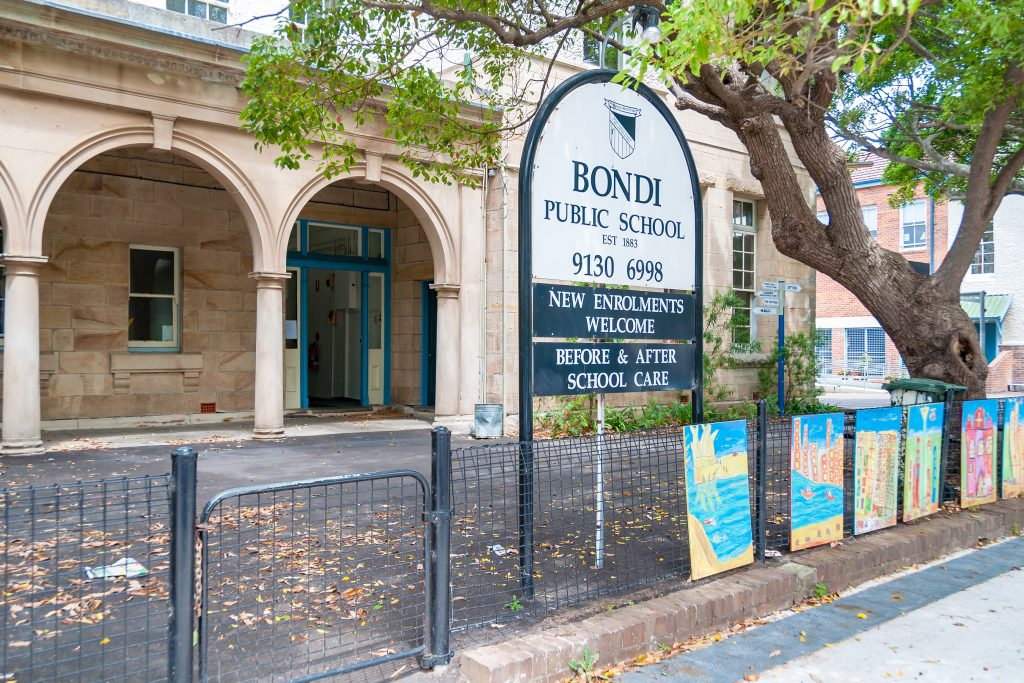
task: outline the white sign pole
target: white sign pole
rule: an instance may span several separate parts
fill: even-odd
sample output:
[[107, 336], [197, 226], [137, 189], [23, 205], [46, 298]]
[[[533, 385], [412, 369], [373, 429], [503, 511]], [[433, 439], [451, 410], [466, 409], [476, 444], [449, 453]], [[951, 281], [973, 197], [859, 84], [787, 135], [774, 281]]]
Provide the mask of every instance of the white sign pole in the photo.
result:
[[604, 442], [605, 420], [605, 397], [604, 393], [597, 393], [597, 454], [598, 458], [595, 475], [596, 479], [595, 489], [596, 505], [595, 528], [596, 536], [595, 540], [596, 552], [595, 569], [601, 570], [604, 566], [605, 550], [605, 512], [604, 471]]

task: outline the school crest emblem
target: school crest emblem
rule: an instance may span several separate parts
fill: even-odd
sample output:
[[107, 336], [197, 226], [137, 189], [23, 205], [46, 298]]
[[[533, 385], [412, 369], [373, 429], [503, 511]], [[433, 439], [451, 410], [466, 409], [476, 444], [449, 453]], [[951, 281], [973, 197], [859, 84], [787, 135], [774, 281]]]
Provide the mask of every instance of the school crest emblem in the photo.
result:
[[629, 106], [605, 99], [605, 105], [609, 112], [609, 139], [610, 145], [615, 154], [622, 159], [629, 157], [634, 152], [636, 145], [636, 120], [642, 110], [638, 108]]

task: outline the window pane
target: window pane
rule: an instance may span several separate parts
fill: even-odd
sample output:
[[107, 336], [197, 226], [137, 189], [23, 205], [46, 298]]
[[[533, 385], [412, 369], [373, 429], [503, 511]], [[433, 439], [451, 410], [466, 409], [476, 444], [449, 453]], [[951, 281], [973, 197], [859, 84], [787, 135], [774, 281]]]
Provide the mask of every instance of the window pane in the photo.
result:
[[733, 287], [737, 289], [744, 289], [744, 279], [742, 271], [736, 271], [733, 275]]
[[308, 224], [308, 252], [344, 256], [360, 256], [360, 242], [361, 230], [357, 228], [312, 224]]
[[186, 6], [186, 0], [166, 0], [166, 9], [177, 12], [184, 13]]
[[129, 341], [150, 342], [174, 342], [174, 300], [170, 298], [129, 297]]
[[917, 200], [902, 207], [902, 221], [904, 224], [922, 222], [923, 224], [926, 220], [926, 202], [923, 200]]
[[152, 294], [173, 295], [175, 291], [175, 281], [174, 252], [145, 249], [130, 249], [130, 293], [135, 294]]
[[383, 232], [375, 230], [370, 230], [368, 233], [368, 237], [367, 256], [370, 258], [384, 258], [383, 247]]
[[748, 201], [734, 200], [733, 205], [733, 224], [754, 227], [754, 203]]
[[220, 23], [227, 23], [227, 8], [214, 5], [209, 5], [209, 20]]
[[197, 0], [188, 0], [188, 14], [195, 17], [203, 18], [205, 19], [207, 15], [207, 6], [205, 2], [201, 2]]
[[742, 251], [733, 251], [733, 270], [741, 270], [743, 267], [744, 259]]
[[863, 221], [869, 232], [873, 237], [877, 236], [877, 206], [867, 206], [861, 208]]

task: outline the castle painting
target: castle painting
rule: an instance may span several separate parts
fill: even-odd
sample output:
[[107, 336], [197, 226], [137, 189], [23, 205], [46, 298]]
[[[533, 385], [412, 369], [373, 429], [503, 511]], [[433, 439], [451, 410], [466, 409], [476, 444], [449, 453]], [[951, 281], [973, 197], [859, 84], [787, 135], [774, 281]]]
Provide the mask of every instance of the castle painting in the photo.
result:
[[747, 455], [747, 424], [745, 419], [723, 423], [692, 425], [684, 428], [685, 468], [689, 541], [692, 579], [698, 579], [753, 562], [753, 550]]
[[961, 508], [996, 501], [994, 469], [996, 441], [996, 418], [998, 411], [998, 402], [994, 400], [980, 400], [976, 401], [964, 401], [962, 409], [961, 455]]
[[880, 408], [857, 411], [855, 435], [854, 533], [859, 534], [896, 525], [897, 512], [898, 458], [902, 416], [902, 408]]
[[844, 417], [842, 413], [798, 416], [791, 417], [792, 434], [791, 448], [791, 550], [795, 551], [840, 540], [843, 536], [843, 440]]
[[1024, 398], [1006, 398], [1004, 405], [1003, 440], [1002, 447], [1002, 498], [1008, 498], [1024, 496]]
[[940, 477], [944, 416], [944, 403], [908, 406], [907, 433], [904, 456], [903, 521], [907, 522], [937, 512], [940, 507], [941, 482]]

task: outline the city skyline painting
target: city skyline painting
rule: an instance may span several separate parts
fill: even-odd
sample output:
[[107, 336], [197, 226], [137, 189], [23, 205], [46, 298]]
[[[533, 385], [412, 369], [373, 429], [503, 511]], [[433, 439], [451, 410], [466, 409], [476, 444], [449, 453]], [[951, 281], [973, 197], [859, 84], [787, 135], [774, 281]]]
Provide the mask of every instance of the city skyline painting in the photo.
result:
[[691, 576], [695, 580], [753, 562], [753, 543], [749, 492], [747, 446], [747, 424], [745, 419], [723, 423], [692, 425], [684, 428], [685, 473], [688, 519], [688, 533], [691, 562]]
[[1003, 437], [1002, 450], [1002, 498], [1009, 498], [1024, 496], [1024, 398], [1006, 398], [1004, 405]]
[[940, 477], [944, 416], [944, 403], [908, 406], [907, 435], [904, 450], [903, 522], [907, 522], [937, 512], [940, 508], [941, 481]]
[[791, 442], [791, 523], [790, 546], [793, 551], [842, 540], [843, 534], [843, 440], [844, 417], [842, 413], [795, 416], [791, 418], [792, 437]]
[[961, 508], [996, 501], [994, 468], [996, 444], [996, 419], [998, 412], [998, 402], [994, 400], [964, 401], [962, 408], [961, 457]]
[[854, 449], [855, 453], [854, 502], [854, 534], [860, 534], [896, 525], [897, 509], [898, 457], [902, 416], [902, 408], [893, 407], [857, 411], [856, 416]]

